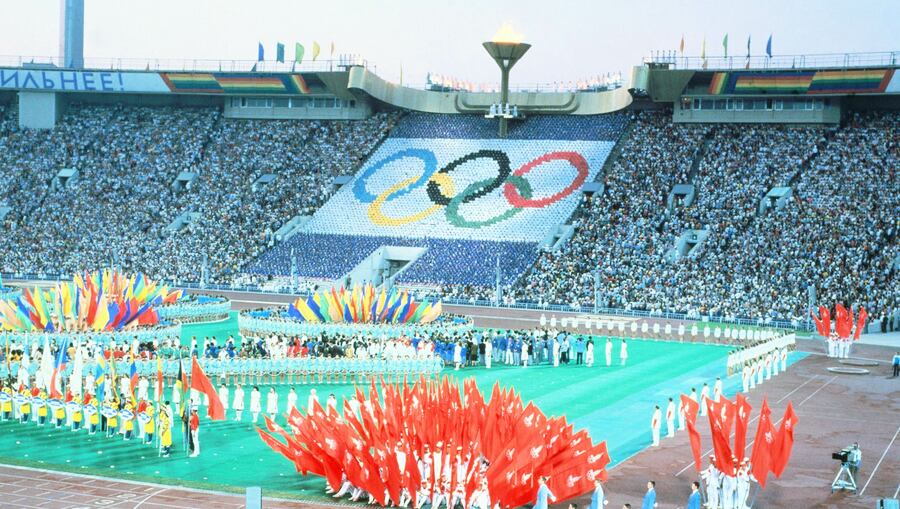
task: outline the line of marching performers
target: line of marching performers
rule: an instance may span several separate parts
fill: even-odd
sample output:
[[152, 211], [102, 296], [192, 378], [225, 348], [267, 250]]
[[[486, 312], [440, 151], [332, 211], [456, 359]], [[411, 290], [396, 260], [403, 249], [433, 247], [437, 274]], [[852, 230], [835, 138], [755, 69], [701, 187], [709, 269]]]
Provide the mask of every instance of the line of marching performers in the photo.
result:
[[14, 386], [7, 381], [6, 385], [0, 382], [0, 421], [16, 421], [20, 423], [70, 430], [74, 432], [85, 431], [90, 435], [100, 434], [109, 438], [120, 435], [125, 442], [135, 439], [144, 444], [153, 444], [158, 433], [160, 453], [165, 456], [169, 454], [172, 443], [173, 411], [169, 406], [157, 404], [158, 408], [150, 401], [145, 399], [135, 400], [128, 398], [121, 400], [109, 393], [103, 401], [90, 392], [85, 392], [83, 396], [67, 390], [63, 397], [52, 397], [41, 387], [24, 385]]
[[[428, 445], [424, 445], [424, 454], [420, 457], [408, 458], [400, 442], [393, 451], [401, 473], [406, 471], [406, 463], [414, 460], [423, 481], [416, 494], [414, 507], [418, 509], [429, 503], [431, 509], [437, 509], [442, 506], [451, 509], [460, 505], [468, 509], [491, 509], [490, 497], [486, 475], [489, 464], [483, 457], [473, 458], [470, 453], [463, 454], [463, 447], [458, 447], [455, 455], [448, 453], [443, 455], [441, 450], [430, 451]], [[358, 501], [366, 497], [369, 505], [375, 504], [375, 497], [360, 487], [353, 486], [344, 475], [341, 487], [336, 491], [326, 484], [326, 492], [337, 498], [349, 496], [351, 501]], [[400, 507], [410, 507], [414, 499], [407, 488], [402, 488], [396, 505]], [[468, 484], [471, 476], [475, 476], [474, 483]], [[467, 486], [473, 486], [471, 493], [467, 492]], [[390, 496], [385, 492], [385, 499], [390, 501]], [[436, 478], [434, 485], [429, 480]], [[439, 448], [443, 443], [437, 443]]]

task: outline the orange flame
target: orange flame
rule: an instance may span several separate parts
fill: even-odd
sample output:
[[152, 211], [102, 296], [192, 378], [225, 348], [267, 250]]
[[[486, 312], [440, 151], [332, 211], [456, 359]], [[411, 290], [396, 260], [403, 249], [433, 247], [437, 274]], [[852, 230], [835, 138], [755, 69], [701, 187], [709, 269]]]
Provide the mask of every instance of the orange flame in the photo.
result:
[[499, 43], [503, 43], [516, 44], [524, 42], [524, 35], [515, 31], [510, 23], [503, 23], [497, 32], [493, 37], [492, 42]]

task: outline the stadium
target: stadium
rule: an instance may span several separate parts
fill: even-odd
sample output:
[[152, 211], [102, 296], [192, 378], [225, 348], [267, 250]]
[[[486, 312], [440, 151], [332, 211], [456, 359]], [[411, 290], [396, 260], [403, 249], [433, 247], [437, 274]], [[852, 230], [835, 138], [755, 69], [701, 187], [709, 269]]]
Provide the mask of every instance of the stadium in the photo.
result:
[[[632, 51], [620, 40], [614, 50], [578, 46], [550, 21], [535, 41], [497, 19], [498, 32], [454, 39], [482, 58], [459, 64], [476, 78], [427, 71], [418, 83], [325, 41], [273, 40], [242, 49], [250, 59], [194, 59], [188, 48], [179, 60], [91, 57], [85, 47], [91, 38], [108, 41], [90, 19], [105, 14], [83, 0], [60, 1], [57, 56], [0, 56], [0, 508], [255, 508], [364, 507], [467, 508], [898, 508], [900, 491], [900, 180], [900, 50], [780, 55], [771, 34], [761, 40], [694, 36], [699, 53], [685, 48], [685, 36], [615, 72], [602, 71], [603, 57], [577, 58], [575, 75], [555, 76], [526, 65], [547, 44], [581, 55]], [[366, 7], [350, 0], [337, 7], [363, 25]], [[228, 6], [193, 23], [198, 29], [235, 14]], [[434, 15], [446, 7], [404, 6], [411, 16]], [[444, 63], [437, 47], [428, 62], [406, 63], [407, 69]], [[866, 15], [896, 20], [896, 5]], [[164, 38], [135, 29], [130, 39]], [[25, 17], [25, 4], [3, 10]]]

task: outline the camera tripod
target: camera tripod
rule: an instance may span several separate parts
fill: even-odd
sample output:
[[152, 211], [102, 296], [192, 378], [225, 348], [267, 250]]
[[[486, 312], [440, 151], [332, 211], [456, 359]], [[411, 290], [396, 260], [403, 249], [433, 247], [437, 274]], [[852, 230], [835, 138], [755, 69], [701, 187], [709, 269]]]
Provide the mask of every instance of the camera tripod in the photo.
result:
[[857, 484], [850, 470], [850, 464], [847, 462], [842, 462], [840, 469], [831, 486], [832, 493], [838, 490], [846, 489], [855, 492], [857, 491]]

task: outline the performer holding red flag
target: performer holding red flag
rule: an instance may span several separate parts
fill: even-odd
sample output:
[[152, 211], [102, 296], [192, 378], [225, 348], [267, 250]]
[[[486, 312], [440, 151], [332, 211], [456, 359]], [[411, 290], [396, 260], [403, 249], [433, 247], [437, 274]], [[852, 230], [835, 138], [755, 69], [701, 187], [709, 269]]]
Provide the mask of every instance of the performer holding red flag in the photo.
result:
[[196, 357], [192, 357], [191, 383], [190, 388], [206, 395], [209, 400], [208, 415], [211, 420], [225, 420], [225, 415], [224, 407], [214, 386], [202, 369], [197, 361]]

